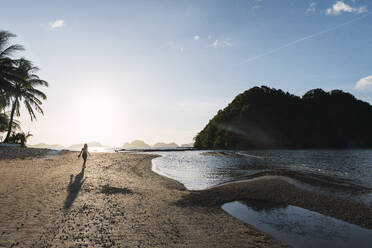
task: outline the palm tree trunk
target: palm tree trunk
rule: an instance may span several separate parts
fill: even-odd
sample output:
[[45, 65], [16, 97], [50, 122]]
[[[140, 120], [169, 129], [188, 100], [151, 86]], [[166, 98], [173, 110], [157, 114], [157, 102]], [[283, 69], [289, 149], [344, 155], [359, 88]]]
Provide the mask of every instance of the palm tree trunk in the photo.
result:
[[9, 138], [11, 133], [13, 123], [13, 119], [15, 111], [16, 106], [16, 102], [14, 101], [12, 105], [11, 115], [10, 118], [8, 130], [7, 135], [4, 141], [3, 142], [3, 143], [7, 143], [9, 142]]

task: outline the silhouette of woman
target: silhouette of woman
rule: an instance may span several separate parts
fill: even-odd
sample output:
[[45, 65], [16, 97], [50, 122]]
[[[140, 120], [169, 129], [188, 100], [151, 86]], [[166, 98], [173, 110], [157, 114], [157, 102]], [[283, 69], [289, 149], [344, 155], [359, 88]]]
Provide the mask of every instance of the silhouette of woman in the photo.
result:
[[82, 157], [84, 161], [83, 167], [84, 166], [85, 166], [88, 154], [89, 154], [90, 157], [91, 155], [88, 151], [88, 145], [86, 144], [84, 144], [84, 146], [81, 150], [80, 154], [78, 156], [79, 159], [82, 154]]

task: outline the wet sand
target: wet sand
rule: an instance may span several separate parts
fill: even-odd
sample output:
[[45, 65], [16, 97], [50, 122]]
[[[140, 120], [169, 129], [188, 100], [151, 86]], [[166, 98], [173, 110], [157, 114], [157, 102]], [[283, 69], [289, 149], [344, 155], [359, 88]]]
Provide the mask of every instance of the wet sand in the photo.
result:
[[82, 160], [77, 158], [77, 152], [68, 152], [57, 155], [20, 158], [8, 151], [7, 159], [0, 159], [0, 247], [286, 247], [288, 246], [225, 213], [221, 208], [222, 203], [237, 200], [267, 200], [299, 206], [351, 222], [368, 228], [372, 227], [372, 210], [366, 206], [305, 192], [278, 178], [264, 178], [240, 183], [230, 184], [203, 191], [188, 191], [178, 182], [158, 175], [151, 171], [151, 159], [156, 157], [148, 154], [94, 153], [88, 160], [86, 168], [82, 168]]
[[218, 206], [212, 208], [182, 203], [191, 193], [177, 182], [158, 175], [151, 171], [151, 160], [155, 156], [146, 154], [94, 153], [88, 160], [86, 168], [82, 168], [82, 160], [77, 158], [76, 151], [53, 156], [20, 158], [8, 152], [8, 159], [0, 159], [0, 247], [286, 247], [286, 245], [228, 215]]
[[330, 196], [323, 195], [308, 191], [302, 190], [294, 185], [279, 177], [273, 176], [264, 176], [250, 180], [226, 184], [202, 191], [194, 191], [184, 197], [177, 203], [181, 206], [190, 206], [214, 209], [225, 203], [238, 200], [254, 202], [255, 201], [267, 201], [281, 206], [292, 205], [300, 207], [342, 220], [368, 229], [372, 229], [372, 207], [361, 203], [353, 202]]

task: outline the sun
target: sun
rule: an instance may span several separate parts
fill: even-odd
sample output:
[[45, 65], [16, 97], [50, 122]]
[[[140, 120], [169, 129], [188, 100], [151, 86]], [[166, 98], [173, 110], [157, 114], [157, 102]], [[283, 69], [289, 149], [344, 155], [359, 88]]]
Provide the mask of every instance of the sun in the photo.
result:
[[94, 90], [96, 91], [89, 91], [80, 96], [75, 103], [73, 116], [72, 118], [75, 123], [74, 127], [76, 134], [80, 140], [88, 142], [91, 141], [97, 141], [102, 142], [102, 140], [107, 140], [108, 136], [112, 136], [121, 120], [120, 112], [118, 103], [112, 95], [102, 91]]

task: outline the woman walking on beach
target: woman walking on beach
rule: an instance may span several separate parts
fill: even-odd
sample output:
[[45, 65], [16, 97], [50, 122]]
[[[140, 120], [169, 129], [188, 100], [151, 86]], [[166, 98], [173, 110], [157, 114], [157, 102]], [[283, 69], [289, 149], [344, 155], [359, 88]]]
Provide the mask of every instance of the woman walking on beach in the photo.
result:
[[88, 145], [86, 144], [84, 144], [84, 146], [81, 150], [80, 154], [78, 156], [79, 159], [82, 154], [82, 156], [84, 161], [83, 166], [85, 166], [88, 154], [91, 155], [88, 151]]

